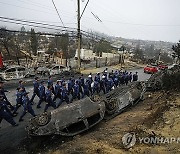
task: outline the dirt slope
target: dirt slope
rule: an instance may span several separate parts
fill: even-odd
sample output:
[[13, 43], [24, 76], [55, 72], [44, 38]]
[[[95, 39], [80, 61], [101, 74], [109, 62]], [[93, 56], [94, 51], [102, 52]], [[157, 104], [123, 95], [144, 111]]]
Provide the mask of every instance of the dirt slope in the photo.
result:
[[108, 121], [104, 121], [94, 128], [87, 132], [83, 134], [76, 136], [69, 141], [61, 141], [61, 143], [57, 144], [56, 148], [52, 149], [49, 147], [45, 150], [48, 154], [71, 153], [73, 154], [78, 153], [106, 153], [110, 154], [133, 153], [180, 153], [180, 148], [179, 144], [165, 144], [161, 145], [147, 144], [141, 144], [137, 142], [132, 148], [128, 149], [123, 146], [122, 139], [123, 135], [129, 132], [135, 132], [136, 136], [152, 136], [152, 135], [168, 137], [180, 137], [180, 132], [179, 128], [180, 124], [180, 95], [176, 93], [176, 94], [161, 92], [157, 92], [155, 93], [147, 93], [145, 97], [146, 99], [122, 114]]
[[125, 148], [122, 142], [122, 138], [125, 134], [131, 132], [135, 132], [136, 138], [141, 137], [150, 137], [154, 136], [161, 137], [180, 137], [180, 96], [178, 93], [166, 92], [160, 91], [162, 92], [146, 93], [144, 101], [129, 109], [125, 112], [112, 119], [107, 121], [103, 121], [99, 124], [90, 130], [84, 133], [79, 135], [72, 138], [63, 138], [59, 136], [45, 137], [37, 138], [28, 140], [28, 142], [24, 141], [25, 145], [21, 147], [20, 151], [24, 152], [33, 153], [40, 153], [57, 154], [61, 153], [64, 154], [68, 153], [72, 154], [85, 153], [91, 154], [100, 153], [106, 154], [141, 153], [149, 154], [164, 153], [172, 154], [180, 153], [180, 139], [179, 143], [167, 144], [144, 144], [137, 141], [135, 145], [129, 149]]

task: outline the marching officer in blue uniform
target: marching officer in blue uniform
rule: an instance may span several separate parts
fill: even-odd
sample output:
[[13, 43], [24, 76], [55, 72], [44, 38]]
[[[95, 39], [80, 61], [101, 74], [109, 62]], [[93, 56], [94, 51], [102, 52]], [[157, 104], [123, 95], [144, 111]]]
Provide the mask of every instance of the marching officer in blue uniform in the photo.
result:
[[123, 73], [122, 71], [119, 75], [119, 81], [120, 85], [123, 85], [124, 83], [124, 78]]
[[99, 94], [100, 90], [100, 86], [98, 81], [94, 81], [93, 86], [93, 95], [96, 91], [96, 94]]
[[12, 106], [12, 105], [6, 96], [5, 92], [9, 92], [9, 91], [4, 89], [4, 82], [2, 81], [0, 81], [0, 95], [3, 95], [4, 100], [8, 107], [13, 111], [14, 110], [14, 106]]
[[72, 86], [76, 85], [75, 84], [75, 80], [73, 75], [72, 77]]
[[112, 90], [113, 85], [114, 87], [114, 83], [112, 79], [113, 78], [109, 78], [106, 83], [106, 91], [107, 93]]
[[78, 79], [73, 87], [73, 96], [71, 102], [75, 99], [78, 98], [80, 101], [80, 95], [79, 86]]
[[100, 83], [100, 73], [98, 72], [95, 76], [94, 81], [98, 81], [96, 82]]
[[60, 99], [58, 104], [57, 107], [58, 107], [65, 101], [68, 105], [69, 103], [68, 91], [66, 87], [66, 83], [63, 83], [63, 84], [61, 88], [61, 99]]
[[88, 78], [91, 82], [92, 84], [93, 81], [92, 74], [91, 72], [88, 76]]
[[103, 74], [101, 81], [100, 82], [100, 92], [102, 90], [105, 95], [106, 93], [106, 78]]
[[5, 101], [4, 100], [4, 95], [0, 95], [0, 122], [4, 119], [5, 120], [13, 126], [18, 126], [18, 125], [13, 119], [13, 117], [10, 111], [9, 112], [9, 108], [7, 106]]
[[65, 82], [66, 83], [64, 75], [63, 77], [62, 75], [61, 84], [62, 86]]
[[19, 86], [18, 87], [23, 89], [23, 92], [27, 92], [26, 91], [24, 84], [25, 82], [22, 80], [19, 81]]
[[35, 77], [35, 79], [33, 83], [34, 89], [33, 88], [33, 93], [32, 97], [30, 101], [33, 102], [36, 95], [39, 97], [39, 78], [37, 77]]
[[103, 79], [107, 80], [108, 79], [107, 75], [107, 71], [106, 69], [103, 73], [103, 75], [105, 78]]
[[19, 87], [17, 88], [16, 97], [17, 97], [16, 100], [16, 105], [14, 111], [13, 110], [13, 115], [16, 116], [18, 114], [17, 111], [23, 104], [22, 101], [23, 94], [25, 93], [23, 87]]
[[137, 71], [134, 75], [133, 73], [133, 81], [138, 81], [138, 73]]
[[22, 98], [22, 102], [24, 109], [22, 114], [19, 119], [19, 122], [23, 121], [23, 118], [26, 114], [28, 111], [34, 118], [36, 116], [33, 109], [32, 110], [31, 102], [32, 101], [30, 101], [28, 96], [29, 92], [25, 92]]
[[87, 79], [89, 86], [88, 85], [89, 89], [89, 90], [92, 96], [93, 93], [91, 85], [93, 81], [92, 78], [92, 76], [90, 74]]
[[79, 86], [79, 93], [81, 93], [81, 98], [84, 98], [84, 94], [81, 81], [82, 78], [80, 76], [78, 80], [77, 79]]
[[114, 76], [118, 78], [119, 74], [119, 71], [117, 69], [114, 74]]
[[48, 86], [51, 86], [52, 88], [52, 92], [55, 96], [55, 93], [53, 83], [52, 76], [49, 76], [48, 81]]
[[61, 94], [61, 90], [62, 84], [60, 80], [57, 80], [55, 87], [55, 94], [53, 100], [54, 101], [56, 101], [57, 98], [62, 99], [61, 96], [62, 98]]
[[46, 94], [46, 105], [44, 111], [45, 113], [50, 106], [51, 106], [55, 109], [56, 109], [56, 105], [52, 98], [52, 86], [48, 85], [47, 87]]
[[68, 91], [69, 96], [70, 94], [73, 95], [73, 88], [74, 84], [73, 86], [73, 81], [71, 77], [68, 81], [67, 85]]
[[133, 72], [130, 72], [129, 75], [129, 82], [132, 82], [132, 76], [133, 78], [132, 73]]
[[118, 77], [116, 76], [114, 76], [114, 81], [113, 79], [115, 87], [118, 87], [119, 83]]
[[126, 72], [124, 78], [125, 84], [127, 85], [129, 81], [129, 77], [128, 72]]
[[89, 90], [89, 86], [88, 81], [87, 79], [83, 86], [84, 94], [84, 96], [88, 96], [89, 98], [90, 95]]
[[113, 80], [114, 73], [113, 69], [109, 74], [108, 78], [112, 78]]
[[46, 82], [42, 81], [41, 82], [39, 88], [39, 101], [37, 105], [37, 108], [41, 108], [41, 104], [44, 100], [45, 102], [45, 88], [44, 83]]
[[85, 83], [84, 75], [82, 73], [81, 76], [81, 84], [82, 88]]

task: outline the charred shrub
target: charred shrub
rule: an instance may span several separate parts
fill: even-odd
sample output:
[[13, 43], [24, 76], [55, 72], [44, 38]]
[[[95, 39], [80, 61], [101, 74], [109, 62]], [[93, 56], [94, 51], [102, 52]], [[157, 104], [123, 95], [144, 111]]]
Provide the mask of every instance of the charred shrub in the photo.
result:
[[175, 69], [177, 70], [173, 70], [165, 72], [162, 78], [163, 86], [164, 89], [167, 90], [180, 90], [180, 69]]

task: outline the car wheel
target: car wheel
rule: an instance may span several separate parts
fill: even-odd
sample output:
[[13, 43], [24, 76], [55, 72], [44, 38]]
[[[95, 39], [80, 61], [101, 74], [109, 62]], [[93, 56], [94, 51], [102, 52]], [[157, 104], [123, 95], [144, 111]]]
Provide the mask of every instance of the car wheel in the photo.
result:
[[101, 97], [99, 95], [95, 95], [90, 97], [92, 101], [97, 102], [101, 100]]
[[106, 113], [109, 115], [111, 115], [115, 113], [118, 109], [118, 103], [116, 99], [112, 99], [108, 102], [105, 102], [106, 109]]
[[43, 114], [37, 117], [36, 116], [36, 121], [39, 126], [44, 126], [48, 124], [51, 118], [50, 114], [48, 113], [43, 113]]

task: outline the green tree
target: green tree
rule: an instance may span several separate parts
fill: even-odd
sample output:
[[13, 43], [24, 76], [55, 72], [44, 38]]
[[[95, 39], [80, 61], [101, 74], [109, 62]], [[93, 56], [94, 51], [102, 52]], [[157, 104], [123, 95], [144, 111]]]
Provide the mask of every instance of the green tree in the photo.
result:
[[38, 45], [38, 41], [36, 33], [35, 35], [35, 30], [33, 29], [31, 29], [31, 47], [33, 55], [37, 55]]

